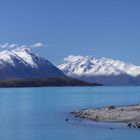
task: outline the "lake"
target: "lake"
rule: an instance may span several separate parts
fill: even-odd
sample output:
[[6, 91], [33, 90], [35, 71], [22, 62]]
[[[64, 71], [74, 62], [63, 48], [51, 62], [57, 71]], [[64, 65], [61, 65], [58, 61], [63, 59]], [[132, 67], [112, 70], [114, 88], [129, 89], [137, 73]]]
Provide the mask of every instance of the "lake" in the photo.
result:
[[[0, 139], [3, 140], [107, 140], [111, 139], [116, 140], [133, 140], [131, 139], [140, 140], [140, 129], [131, 129], [125, 126], [124, 124], [112, 123], [93, 122], [86, 120], [81, 120], [72, 116], [69, 112], [85, 108], [100, 107], [111, 105], [118, 105], [116, 106], [124, 105], [128, 105], [138, 103], [140, 103], [140, 87], [127, 87], [122, 87], [64, 87], [26, 88], [1, 88], [0, 91]], [[64, 121], [67, 117], [70, 121]]]

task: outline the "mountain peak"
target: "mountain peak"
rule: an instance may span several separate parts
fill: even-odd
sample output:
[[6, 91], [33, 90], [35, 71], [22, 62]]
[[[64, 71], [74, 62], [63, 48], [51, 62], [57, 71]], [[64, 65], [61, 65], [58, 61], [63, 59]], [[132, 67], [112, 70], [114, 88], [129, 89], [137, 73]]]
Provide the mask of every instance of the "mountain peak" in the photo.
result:
[[29, 49], [27, 48], [22, 47], [18, 47], [14, 49], [9, 49], [1, 51], [0, 50], [0, 54], [11, 54], [17, 52], [23, 52], [30, 53]]
[[15, 53], [16, 52], [28, 53], [29, 55], [30, 51], [28, 48], [22, 47], [18, 47], [16, 48], [11, 50], [11, 52]]
[[0, 53], [0, 60], [10, 64], [13, 64], [14, 65], [13, 59], [15, 58], [21, 60], [23, 61], [21, 62], [25, 62], [24, 63], [33, 67], [36, 67], [36, 65], [30, 52], [27, 48], [15, 48], [17, 49], [9, 50], [5, 50], [1, 52]]
[[63, 72], [62, 72], [56, 67], [44, 58], [41, 57], [37, 55], [30, 52], [29, 49], [25, 48], [15, 48], [17, 49], [9, 50], [5, 50], [0, 52], [0, 71], [1, 75], [0, 76], [0, 80], [8, 79], [19, 79], [34, 78], [51, 77], [55, 77], [64, 76]]

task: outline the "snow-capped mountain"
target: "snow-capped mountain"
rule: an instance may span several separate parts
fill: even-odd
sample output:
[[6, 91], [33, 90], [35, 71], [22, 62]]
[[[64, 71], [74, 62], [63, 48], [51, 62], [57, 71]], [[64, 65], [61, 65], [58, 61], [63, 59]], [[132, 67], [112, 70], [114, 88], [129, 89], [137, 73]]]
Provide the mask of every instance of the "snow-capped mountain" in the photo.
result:
[[139, 74], [140, 76], [140, 66], [135, 66], [135, 65], [122, 62], [122, 61], [105, 58], [104, 57], [99, 59], [97, 59], [91, 56], [75, 56], [71, 55], [64, 59], [65, 61], [65, 63], [58, 66], [59, 69], [63, 71], [66, 75], [83, 80], [90, 82], [96, 82], [101, 83], [105, 85], [135, 85], [139, 84], [140, 86]]
[[13, 50], [7, 50], [0, 52], [0, 80], [20, 79], [34, 78], [38, 78], [55, 77], [65, 76], [63, 72], [56, 67], [48, 61], [47, 60], [32, 53], [27, 49], [25, 48], [17, 48]]

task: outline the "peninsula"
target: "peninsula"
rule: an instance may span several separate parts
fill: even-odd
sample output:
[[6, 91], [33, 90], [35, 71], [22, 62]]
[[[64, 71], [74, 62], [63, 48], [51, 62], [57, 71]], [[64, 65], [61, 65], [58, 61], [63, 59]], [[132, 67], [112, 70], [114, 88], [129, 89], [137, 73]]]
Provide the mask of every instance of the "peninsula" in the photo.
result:
[[79, 117], [84, 119], [88, 119], [92, 121], [110, 122], [116, 122], [127, 123], [125, 124], [129, 127], [140, 128], [140, 104], [134, 104], [136, 105], [122, 106], [120, 107], [110, 106], [102, 108], [96, 108], [88, 109], [84, 109], [80, 111], [75, 111], [71, 113], [74, 114], [75, 117]]

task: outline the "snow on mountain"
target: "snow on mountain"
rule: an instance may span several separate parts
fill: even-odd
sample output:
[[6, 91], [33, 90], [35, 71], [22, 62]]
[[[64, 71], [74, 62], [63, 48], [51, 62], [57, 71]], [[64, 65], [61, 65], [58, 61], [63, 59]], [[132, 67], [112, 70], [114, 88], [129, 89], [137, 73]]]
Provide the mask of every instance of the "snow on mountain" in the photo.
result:
[[[32, 54], [30, 54], [28, 49], [23, 48], [19, 49], [21, 48], [17, 48], [17, 49], [9, 51], [7, 50], [0, 52], [0, 60], [1, 62], [5, 62], [10, 64], [14, 66], [15, 65], [14, 60], [14, 58], [20, 59], [18, 60], [21, 61], [26, 65], [30, 65], [31, 67], [35, 67], [37, 66], [34, 61], [31, 55]], [[5, 63], [0, 63], [3, 64]]]
[[48, 61], [47, 60], [32, 53], [27, 49], [25, 48], [17, 48], [13, 50], [5, 50], [1, 52], [0, 53], [0, 80], [13, 79], [20, 79], [35, 78], [50, 77], [54, 77], [65, 76], [58, 68], [53, 65]]
[[131, 64], [128, 64], [118, 60], [116, 60], [105, 58], [104, 57], [99, 59], [97, 59], [91, 56], [77, 56], [71, 55], [64, 59], [65, 63], [58, 66], [59, 69], [63, 71], [66, 75], [83, 80], [85, 80], [89, 82], [101, 82], [104, 84], [110, 85], [111, 84], [115, 85], [116, 84], [122, 84], [124, 85], [132, 82], [133, 80], [134, 82], [134, 77], [136, 77], [140, 75], [140, 66], [136, 66]]

